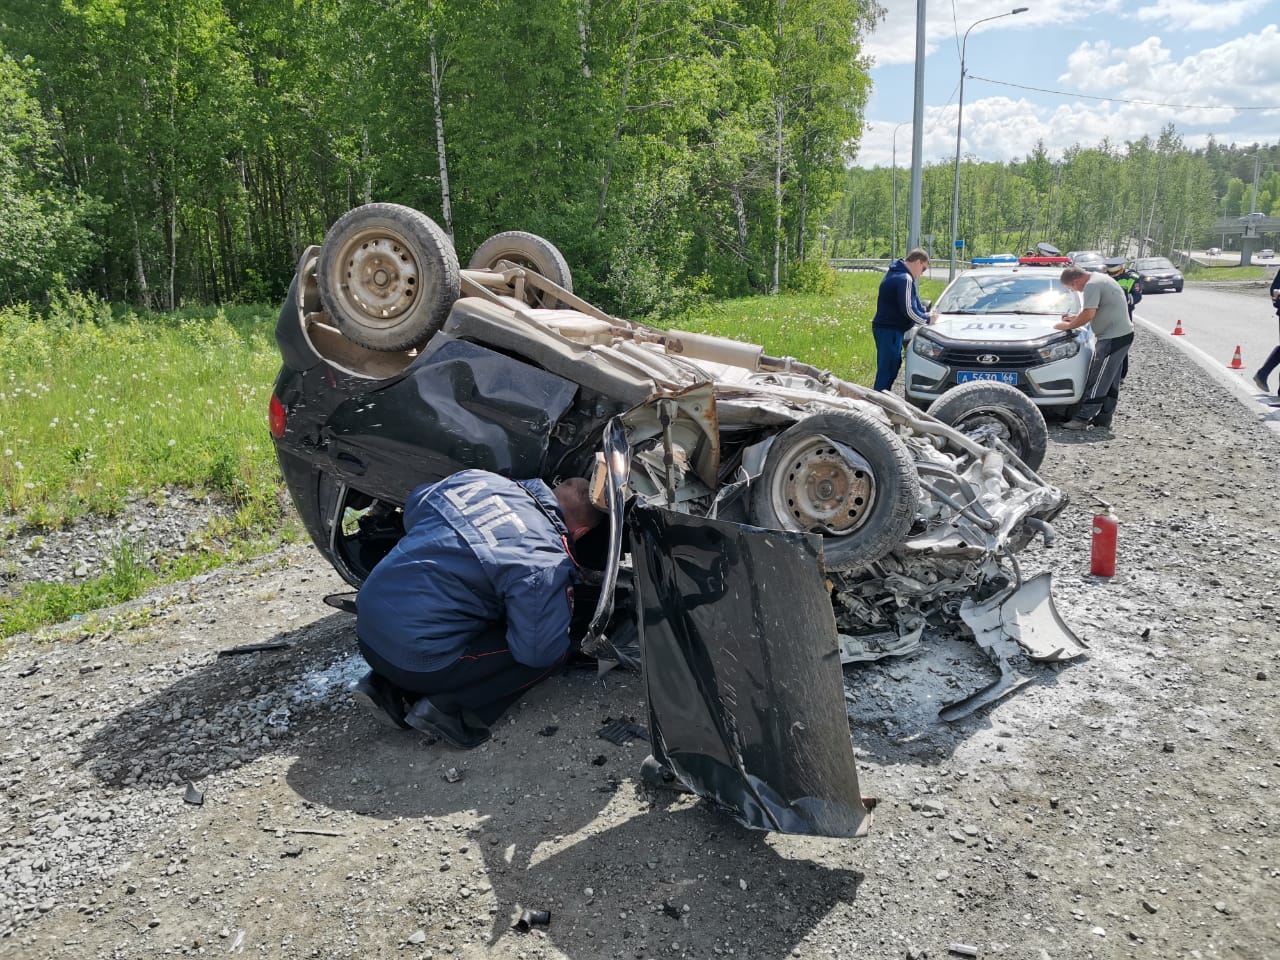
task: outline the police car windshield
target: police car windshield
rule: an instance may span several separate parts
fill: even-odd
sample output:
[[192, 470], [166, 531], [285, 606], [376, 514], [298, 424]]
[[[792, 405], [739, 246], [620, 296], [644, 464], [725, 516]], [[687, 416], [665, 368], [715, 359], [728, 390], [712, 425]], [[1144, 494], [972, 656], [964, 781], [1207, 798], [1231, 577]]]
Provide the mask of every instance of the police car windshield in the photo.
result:
[[1060, 314], [1076, 309], [1075, 294], [1061, 283], [1057, 276], [1020, 274], [1003, 276], [979, 276], [969, 274], [958, 277], [934, 305], [939, 314], [956, 313], [979, 314], [1006, 313], [1033, 314]]

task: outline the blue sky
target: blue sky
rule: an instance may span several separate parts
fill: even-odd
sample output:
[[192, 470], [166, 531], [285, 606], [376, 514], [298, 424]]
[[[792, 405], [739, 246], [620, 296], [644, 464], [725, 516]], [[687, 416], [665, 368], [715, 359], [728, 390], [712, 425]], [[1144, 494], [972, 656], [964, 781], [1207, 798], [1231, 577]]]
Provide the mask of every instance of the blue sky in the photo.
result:
[[[1055, 158], [1074, 143], [1093, 148], [1106, 136], [1121, 144], [1148, 134], [1154, 136], [1171, 121], [1188, 147], [1202, 146], [1212, 134], [1220, 144], [1280, 143], [1280, 0], [1022, 0], [997, 6], [978, 0], [927, 0], [923, 152], [925, 165], [954, 157], [961, 38], [972, 23], [1025, 5], [1029, 11], [978, 25], [968, 35], [961, 153], [991, 162], [1023, 158], [1040, 138]], [[896, 137], [897, 165], [910, 166], [917, 0], [880, 0], [887, 13], [863, 47], [874, 60], [866, 128], [855, 162], [861, 166], [890, 165], [893, 127], [905, 120]]]

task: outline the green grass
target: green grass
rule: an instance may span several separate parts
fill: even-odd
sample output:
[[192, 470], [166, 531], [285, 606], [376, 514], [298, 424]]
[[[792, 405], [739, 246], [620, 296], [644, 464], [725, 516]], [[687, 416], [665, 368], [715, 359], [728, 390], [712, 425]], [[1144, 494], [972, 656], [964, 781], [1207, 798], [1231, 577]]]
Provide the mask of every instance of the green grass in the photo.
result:
[[184, 310], [176, 314], [115, 313], [73, 293], [57, 298], [42, 315], [23, 305], [0, 310], [0, 520], [5, 528], [59, 529], [87, 515], [114, 516], [132, 495], [160, 501], [168, 488], [210, 491], [231, 507], [231, 515], [195, 537], [188, 553], [145, 561], [144, 544], [121, 542], [102, 576], [65, 583], [34, 583], [0, 597], [0, 638], [135, 597], [154, 584], [181, 579], [232, 560], [247, 559], [301, 535], [296, 522], [283, 515], [281, 480], [266, 425], [266, 409], [280, 359], [274, 341], [274, 307]]
[[[157, 503], [171, 487], [214, 492], [235, 509], [231, 518], [202, 533], [187, 553], [148, 560], [144, 542], [121, 541], [101, 576], [63, 583], [35, 583], [0, 598], [0, 638], [29, 631], [135, 598], [154, 585], [180, 580], [223, 564], [258, 557], [283, 541], [301, 539], [300, 524], [282, 514], [283, 488], [266, 425], [266, 410], [280, 358], [274, 340], [275, 306], [189, 309], [171, 315], [116, 311], [72, 293], [57, 298], [43, 314], [23, 306], [0, 309], [0, 519], [6, 528], [58, 528], [90, 515], [115, 515], [130, 497], [143, 496]], [[679, 319], [672, 326], [761, 344], [771, 356], [791, 355], [861, 384], [873, 382], [875, 349], [869, 326], [882, 273], [840, 273], [834, 294], [745, 298], [713, 304]], [[921, 295], [935, 298], [944, 284], [924, 280]]]
[[1182, 269], [1183, 274], [1188, 280], [1217, 282], [1226, 281], [1267, 281], [1274, 275], [1271, 268], [1256, 265], [1246, 266], [1208, 266], [1194, 262]]
[[115, 515], [130, 495], [177, 487], [217, 490], [242, 514], [236, 524], [247, 528], [277, 516], [278, 471], [264, 419], [279, 360], [273, 337], [274, 315], [262, 309], [243, 308], [231, 315], [219, 309], [165, 316], [105, 318], [82, 300], [73, 315], [65, 304], [43, 318], [23, 306], [0, 311], [0, 401], [5, 412], [0, 431], [0, 512], [35, 527], [61, 527], [86, 514]]
[[[791, 356], [830, 370], [848, 381], [871, 385], [875, 371], [875, 348], [869, 323], [875, 311], [877, 293], [883, 274], [873, 272], [839, 273], [834, 296], [813, 295], [759, 296], [720, 302], [691, 312], [672, 322], [671, 327], [759, 344], [772, 356]], [[921, 284], [921, 296], [934, 300], [945, 285], [940, 281], [925, 279]]]

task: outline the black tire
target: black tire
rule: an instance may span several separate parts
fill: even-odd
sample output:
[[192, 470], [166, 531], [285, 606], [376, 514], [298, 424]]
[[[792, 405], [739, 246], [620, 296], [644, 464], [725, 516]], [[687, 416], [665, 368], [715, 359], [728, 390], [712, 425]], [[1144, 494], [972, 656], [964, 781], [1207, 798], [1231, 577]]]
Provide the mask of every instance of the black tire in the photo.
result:
[[[534, 271], [568, 291], [573, 291], [571, 271], [565, 258], [554, 244], [539, 236], [523, 231], [508, 231], [490, 237], [476, 249], [469, 262], [468, 269], [491, 270], [504, 261], [512, 265]], [[554, 308], [560, 304], [558, 298], [544, 297], [539, 291], [527, 289], [526, 298], [532, 306]]]
[[1048, 435], [1045, 419], [1038, 407], [1022, 392], [1009, 385], [988, 381], [974, 381], [950, 388], [929, 407], [930, 414], [979, 442], [987, 442], [991, 436], [997, 436], [1010, 446], [1031, 470], [1038, 470], [1047, 451]]
[[[860, 568], [886, 555], [904, 539], [916, 517], [920, 497], [917, 473], [910, 453], [888, 425], [876, 417], [863, 411], [835, 411], [805, 417], [776, 437], [769, 450], [761, 476], [754, 482], [750, 508], [751, 524], [790, 531], [816, 532], [822, 534], [825, 560], [828, 569], [846, 571]], [[836, 444], [862, 460], [853, 464]]]
[[381, 351], [399, 351], [426, 341], [443, 323], [460, 291], [459, 267], [455, 251], [445, 232], [423, 213], [397, 204], [377, 203], [360, 206], [343, 215], [327, 232], [316, 271], [322, 305], [344, 336], [363, 347]]

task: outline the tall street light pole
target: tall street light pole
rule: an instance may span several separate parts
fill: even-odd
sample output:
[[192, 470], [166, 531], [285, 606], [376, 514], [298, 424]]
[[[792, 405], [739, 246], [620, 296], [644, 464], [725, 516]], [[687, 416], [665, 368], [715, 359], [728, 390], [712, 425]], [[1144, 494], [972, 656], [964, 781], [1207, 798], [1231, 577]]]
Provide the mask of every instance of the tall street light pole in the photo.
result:
[[953, 197], [951, 227], [951, 252], [949, 274], [949, 280], [953, 280], [956, 273], [958, 234], [961, 142], [961, 131], [963, 108], [964, 82], [966, 70], [965, 54], [969, 32], [981, 23], [1026, 12], [1028, 7], [1017, 7], [1006, 13], [980, 19], [971, 24], [964, 33], [961, 47], [960, 74], [953, 187]]
[[900, 127], [912, 121], [902, 121], [894, 127], [892, 138], [892, 215], [893, 221], [892, 238], [891, 259], [898, 259], [898, 221], [897, 188], [896, 147], [896, 135]]
[[924, 64], [926, 53], [926, 0], [917, 0], [916, 37], [912, 149], [912, 159], [909, 201], [910, 207], [909, 228], [907, 245], [910, 250], [920, 246], [922, 175], [922, 144], [924, 97]]

